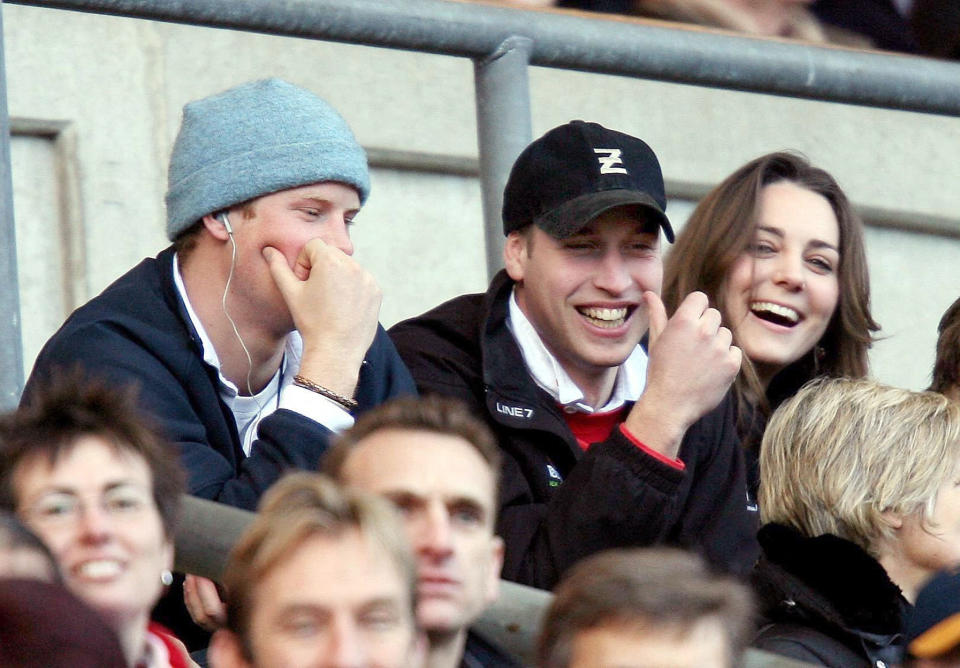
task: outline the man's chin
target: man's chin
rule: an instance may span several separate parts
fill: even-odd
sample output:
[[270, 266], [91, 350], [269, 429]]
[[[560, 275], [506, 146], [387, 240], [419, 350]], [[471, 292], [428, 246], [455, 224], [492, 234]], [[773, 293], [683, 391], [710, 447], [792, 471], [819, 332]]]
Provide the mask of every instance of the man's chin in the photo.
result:
[[417, 614], [420, 625], [427, 633], [447, 633], [456, 632], [469, 625], [469, 621], [465, 617], [464, 611], [459, 606], [448, 600], [422, 600], [418, 601]]

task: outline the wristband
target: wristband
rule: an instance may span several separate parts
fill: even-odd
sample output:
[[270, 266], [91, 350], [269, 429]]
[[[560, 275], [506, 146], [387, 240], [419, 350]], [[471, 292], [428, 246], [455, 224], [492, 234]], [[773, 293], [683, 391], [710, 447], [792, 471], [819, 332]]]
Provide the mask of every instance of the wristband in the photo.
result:
[[299, 374], [294, 376], [293, 384], [297, 386], [319, 394], [336, 403], [349, 412], [355, 410], [359, 405], [357, 401], [339, 394], [316, 383]]

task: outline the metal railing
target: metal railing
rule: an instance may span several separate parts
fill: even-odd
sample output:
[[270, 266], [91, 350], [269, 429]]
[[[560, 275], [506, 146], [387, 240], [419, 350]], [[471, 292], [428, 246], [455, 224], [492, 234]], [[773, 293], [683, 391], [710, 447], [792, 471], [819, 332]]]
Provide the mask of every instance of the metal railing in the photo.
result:
[[[492, 274], [501, 264], [500, 209], [503, 185], [514, 159], [531, 138], [528, 66], [535, 65], [844, 103], [956, 116], [960, 115], [960, 65], [930, 59], [761, 39], [633, 21], [608, 21], [560, 11], [542, 12], [443, 0], [7, 0], [10, 3], [356, 44], [470, 58], [474, 61], [479, 148], [488, 272]], [[0, 296], [0, 375], [6, 379], [0, 409], [15, 407], [23, 382], [9, 153], [5, 66], [0, 42], [0, 279], [5, 287]]]
[[[711, 87], [960, 117], [960, 65], [921, 58], [742, 37], [716, 32], [673, 28], [636, 21], [608, 21], [561, 12], [538, 12], [442, 0], [7, 0], [17, 4], [356, 44], [470, 58], [474, 61], [479, 150], [488, 272], [494, 272], [501, 264], [500, 206], [503, 186], [514, 158], [531, 139], [528, 67], [533, 65], [618, 75]], [[0, 294], [0, 373], [6, 380], [0, 399], [0, 411], [15, 407], [23, 382], [7, 105], [0, 11], [0, 279], [5, 287]], [[249, 518], [241, 511], [195, 502], [177, 542], [178, 563], [186, 570], [213, 575], [219, 572], [230, 544]], [[528, 648], [535, 610], [544, 604], [518, 589], [486, 619], [495, 626], [506, 619]], [[518, 602], [516, 619], [502, 606]], [[514, 647], [510, 632], [500, 637]]]

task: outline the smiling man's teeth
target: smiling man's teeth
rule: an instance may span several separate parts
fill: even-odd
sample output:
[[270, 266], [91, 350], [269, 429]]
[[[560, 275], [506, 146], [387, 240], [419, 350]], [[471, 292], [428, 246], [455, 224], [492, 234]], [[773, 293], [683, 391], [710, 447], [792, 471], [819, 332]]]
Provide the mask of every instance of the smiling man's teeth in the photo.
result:
[[102, 578], [112, 577], [120, 573], [121, 569], [121, 564], [115, 560], [93, 560], [84, 562], [77, 567], [78, 574], [84, 577], [97, 579]]
[[580, 313], [589, 319], [591, 323], [597, 326], [607, 328], [613, 328], [621, 326], [625, 321], [627, 314], [627, 307], [611, 308], [589, 307], [578, 308]]
[[767, 313], [777, 316], [795, 324], [799, 321], [800, 317], [799, 313], [792, 308], [769, 302], [756, 302], [751, 305], [752, 312], [760, 314]]

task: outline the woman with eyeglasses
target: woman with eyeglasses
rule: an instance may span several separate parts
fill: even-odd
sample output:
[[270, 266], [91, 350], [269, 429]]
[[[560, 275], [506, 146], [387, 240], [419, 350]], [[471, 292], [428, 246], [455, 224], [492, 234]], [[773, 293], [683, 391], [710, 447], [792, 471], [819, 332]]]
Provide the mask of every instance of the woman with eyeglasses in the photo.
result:
[[29, 403], [0, 420], [0, 492], [4, 505], [14, 510], [53, 552], [66, 586], [101, 615], [117, 635], [129, 666], [140, 668], [164, 668], [190, 665], [183, 645], [150, 621], [150, 611], [171, 579], [173, 563], [173, 532], [184, 476], [172, 450], [154, 430], [143, 423], [131, 397], [73, 376], [56, 380], [33, 395]]

